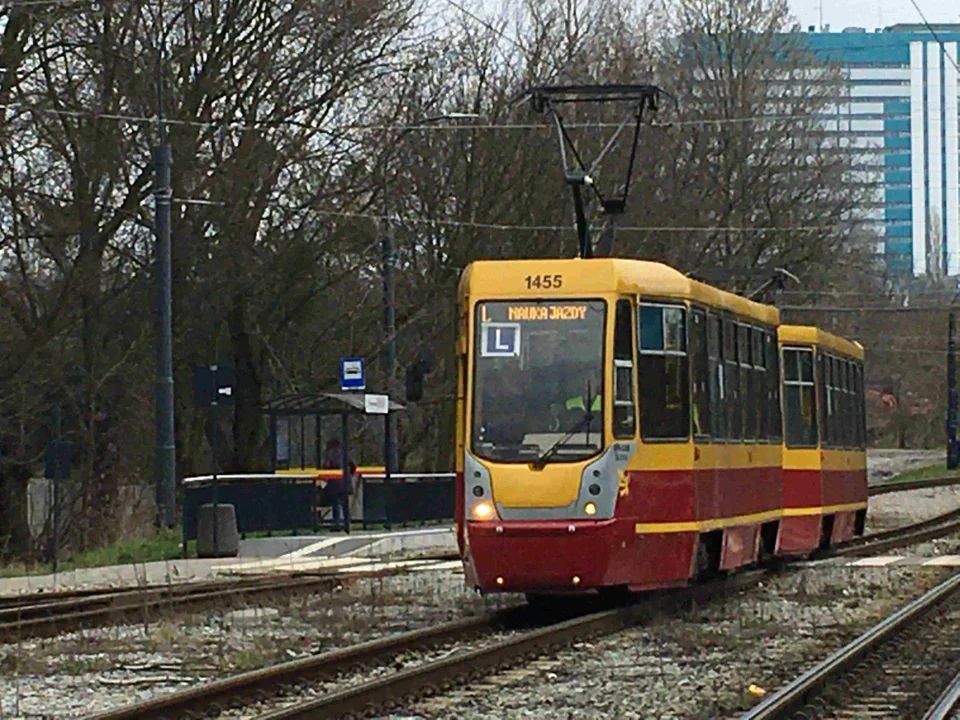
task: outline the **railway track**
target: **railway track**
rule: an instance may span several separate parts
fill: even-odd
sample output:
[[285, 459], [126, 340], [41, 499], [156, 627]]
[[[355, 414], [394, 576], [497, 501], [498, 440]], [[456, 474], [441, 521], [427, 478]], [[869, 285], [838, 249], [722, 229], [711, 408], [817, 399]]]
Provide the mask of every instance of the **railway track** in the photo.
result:
[[921, 720], [956, 720], [960, 719], [960, 671], [952, 681], [938, 698], [932, 707], [927, 712]]
[[[40, 596], [36, 595], [6, 598], [0, 606], [0, 644], [16, 642], [24, 639], [57, 635], [75, 630], [126, 622], [141, 622], [166, 612], [196, 610], [212, 606], [221, 607], [246, 603], [256, 598], [310, 592], [321, 592], [361, 577], [379, 577], [408, 571], [408, 567], [395, 570], [358, 573], [317, 574], [301, 576], [273, 575], [247, 579], [90, 591], [60, 593]], [[430, 561], [426, 561], [417, 568], [427, 567]]]
[[[524, 606], [484, 618], [466, 620], [395, 636], [243, 674], [100, 715], [91, 720], [129, 720], [210, 716], [218, 711], [254, 703], [267, 704], [271, 707], [257, 717], [275, 719], [338, 717], [350, 713], [362, 714], [394, 705], [405, 705], [468, 679], [507, 667], [587, 638], [613, 633], [678, 607], [700, 604], [758, 583], [769, 571], [758, 570], [646, 598], [636, 603], [572, 617], [550, 615], [545, 626], [543, 614]], [[396, 657], [432, 650], [422, 662], [397, 669]], [[345, 685], [343, 676], [353, 669], [355, 681]], [[471, 648], [459, 649], [455, 646], [464, 640], [473, 640]]]
[[902, 720], [908, 718], [945, 719], [957, 716], [960, 690], [960, 574], [955, 574], [920, 598], [908, 604], [770, 696], [743, 716], [740, 720], [779, 720], [785, 718], [888, 718]]
[[960, 484], [960, 475], [944, 475], [940, 476], [910, 481], [901, 481], [878, 483], [870, 485], [868, 489], [869, 496], [876, 496], [890, 493], [949, 486]]
[[[129, 587], [59, 592], [0, 598], [0, 643], [13, 642], [26, 638], [48, 636], [83, 628], [96, 627], [116, 622], [139, 621], [166, 609], [189, 609], [217, 601], [245, 601], [258, 595], [316, 590], [322, 590], [333, 582], [331, 578], [316, 575], [306, 578], [293, 578], [289, 575], [272, 575], [249, 580]], [[890, 531], [856, 540], [827, 552], [831, 555], [879, 552], [898, 545], [893, 541], [900, 531]], [[960, 530], [960, 510], [953, 515], [940, 517], [910, 527], [918, 533], [916, 542], [942, 536]], [[870, 487], [870, 495], [960, 483], [960, 477], [945, 476], [917, 481], [881, 484]], [[337, 574], [338, 581], [347, 579], [350, 575]], [[876, 544], [882, 542], [894, 542], [890, 545]]]
[[850, 556], [867, 556], [940, 538], [960, 532], [960, 508], [923, 521], [880, 532], [851, 539], [814, 554], [815, 558]]

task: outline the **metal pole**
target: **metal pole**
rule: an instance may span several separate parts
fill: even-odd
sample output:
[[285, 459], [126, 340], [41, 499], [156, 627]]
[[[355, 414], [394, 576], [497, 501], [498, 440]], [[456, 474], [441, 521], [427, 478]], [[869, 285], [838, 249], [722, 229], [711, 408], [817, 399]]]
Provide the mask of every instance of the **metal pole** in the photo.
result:
[[[391, 470], [390, 463], [385, 462], [384, 489], [383, 495], [384, 499], [384, 509], [385, 529], [390, 530], [390, 507], [392, 502], [391, 483], [392, 474]], [[393, 446], [392, 441], [392, 414], [388, 404], [388, 411], [384, 418], [385, 422], [384, 448], [385, 458]]]
[[56, 439], [54, 445], [53, 462], [53, 504], [52, 513], [53, 517], [52, 536], [52, 569], [55, 574], [58, 569], [59, 543], [59, 487], [61, 474], [62, 454], [61, 442], [62, 426], [62, 408], [58, 405], [55, 411], [55, 433]]
[[155, 467], [156, 497], [159, 523], [171, 528], [175, 523], [175, 450], [174, 427], [174, 394], [172, 348], [171, 211], [172, 192], [170, 187], [171, 165], [171, 148], [167, 143], [154, 148], [155, 179], [154, 190], [156, 213], [156, 231], [155, 264], [157, 288], [157, 306], [158, 328], [155, 392], [156, 431]]
[[[352, 481], [350, 470], [349, 439], [349, 425], [347, 412], [342, 412], [341, 417], [342, 445], [342, 455], [341, 459], [342, 471], [342, 486], [341, 491], [345, 491], [349, 488]], [[350, 497], [348, 496], [346, 500], [347, 508], [341, 508], [343, 516], [344, 528], [345, 532], [348, 532], [349, 526], [347, 516], [349, 509]], [[332, 523], [335, 522], [332, 517]]]
[[213, 523], [213, 553], [214, 557], [219, 557], [218, 529], [218, 448], [219, 422], [219, 406], [217, 402], [213, 402], [211, 408], [213, 427], [212, 452], [213, 458], [212, 487]]
[[[156, 310], [158, 323], [155, 392], [156, 427], [154, 472], [156, 488], [157, 524], [169, 528], [175, 525], [176, 486], [175, 481], [174, 396], [172, 350], [172, 301], [171, 216], [172, 197], [171, 178], [172, 152], [167, 140], [163, 106], [164, 84], [163, 70], [165, 55], [166, 29], [162, 29], [157, 51], [155, 74], [159, 145], [153, 149], [155, 176], [153, 189], [156, 215], [155, 276], [157, 287]], [[163, 0], [159, 1], [158, 30], [164, 21]]]
[[[383, 301], [383, 331], [386, 343], [385, 367], [386, 383], [386, 393], [390, 399], [394, 399], [396, 388], [396, 337], [393, 272], [394, 268], [394, 251], [388, 215], [389, 209], [388, 203], [387, 170], [391, 153], [399, 140], [410, 132], [410, 128], [397, 135], [384, 152], [381, 164], [381, 180], [383, 215], [381, 230]], [[388, 413], [388, 430], [385, 440], [385, 467], [387, 472], [398, 473], [397, 440], [398, 436], [395, 413]], [[456, 112], [420, 119], [419, 124], [427, 124], [447, 120], [478, 118], [478, 114]]]
[[[389, 149], [384, 155], [381, 168], [383, 201], [383, 216], [381, 241], [383, 296], [383, 330], [386, 342], [385, 372], [386, 376], [386, 393], [391, 400], [394, 396], [396, 381], [396, 337], [393, 272], [394, 267], [393, 246], [388, 216], [387, 167], [389, 155]], [[389, 412], [385, 437], [385, 467], [388, 473], [397, 471], [397, 458], [395, 418]]]
[[947, 441], [947, 469], [955, 469], [958, 465], [959, 457], [956, 432], [957, 418], [956, 363], [955, 359], [956, 347], [956, 313], [952, 309], [949, 315], [947, 361], [947, 378], [948, 398], [946, 427]]

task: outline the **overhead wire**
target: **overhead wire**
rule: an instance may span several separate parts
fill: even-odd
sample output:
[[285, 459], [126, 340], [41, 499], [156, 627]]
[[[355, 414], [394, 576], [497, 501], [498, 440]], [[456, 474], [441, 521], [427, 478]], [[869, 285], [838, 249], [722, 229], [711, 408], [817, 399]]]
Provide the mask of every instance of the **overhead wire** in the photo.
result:
[[467, 9], [461, 4], [455, 0], [443, 0], [449, 5], [455, 8], [503, 39], [506, 40], [523, 52], [527, 52], [527, 49], [516, 39], [510, 37], [504, 32], [493, 25]]
[[920, 16], [924, 25], [940, 46], [944, 53], [944, 54], [957, 70], [960, 71], [960, 66], [955, 58], [952, 57], [947, 50], [945, 43], [941, 39], [934, 28], [929, 22], [916, 0], [909, 0]]
[[[336, 131], [319, 126], [292, 119], [262, 121], [253, 123], [237, 121], [224, 118], [213, 120], [188, 120], [164, 117], [163, 122], [168, 125], [207, 129], [222, 129], [243, 131], [268, 129], [286, 126], [299, 127], [333, 135], [347, 131], [382, 132], [454, 132], [467, 128], [473, 130], [552, 130], [552, 126], [546, 123], [475, 123], [446, 125], [429, 123], [415, 124], [391, 124], [345, 123], [336, 125]], [[796, 120], [811, 120], [822, 121], [836, 118], [835, 114], [806, 113], [802, 114], [779, 114], [725, 118], [708, 118], [685, 120], [650, 121], [647, 125], [656, 128], [704, 126], [714, 126]], [[0, 105], [0, 110], [13, 110], [81, 119], [105, 120], [150, 125], [159, 121], [156, 115], [139, 115], [58, 108], [47, 108], [8, 102]], [[571, 128], [599, 129], [619, 127], [620, 123], [598, 121], [565, 124]]]
[[[500, 223], [491, 223], [442, 218], [425, 218], [399, 215], [326, 210], [318, 208], [301, 208], [300, 210], [326, 216], [393, 222], [400, 224], [406, 223], [425, 225], [437, 225], [505, 231], [550, 232], [564, 232], [577, 230], [574, 226], [552, 225], [527, 225]], [[662, 233], [725, 232], [738, 234], [755, 233], [796, 232], [835, 232], [846, 228], [839, 226], [824, 226], [810, 225], [788, 226], [736, 227], [712, 226], [618, 226], [617, 231]], [[174, 203], [188, 205], [215, 206], [230, 207], [226, 203], [193, 198], [175, 199]]]

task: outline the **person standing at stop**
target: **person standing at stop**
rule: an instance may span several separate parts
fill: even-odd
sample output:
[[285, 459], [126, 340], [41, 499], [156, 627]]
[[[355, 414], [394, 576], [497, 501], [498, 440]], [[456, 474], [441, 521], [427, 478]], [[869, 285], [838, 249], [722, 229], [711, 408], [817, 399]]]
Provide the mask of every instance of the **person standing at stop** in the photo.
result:
[[[333, 529], [338, 531], [341, 517], [345, 533], [350, 534], [350, 512], [349, 501], [352, 494], [352, 477], [357, 467], [348, 456], [346, 462], [348, 468], [346, 474], [328, 481], [327, 486], [327, 493], [331, 503], [332, 511]], [[343, 448], [339, 440], [333, 438], [328, 445], [324, 463], [325, 469], [344, 469], [344, 453]]]

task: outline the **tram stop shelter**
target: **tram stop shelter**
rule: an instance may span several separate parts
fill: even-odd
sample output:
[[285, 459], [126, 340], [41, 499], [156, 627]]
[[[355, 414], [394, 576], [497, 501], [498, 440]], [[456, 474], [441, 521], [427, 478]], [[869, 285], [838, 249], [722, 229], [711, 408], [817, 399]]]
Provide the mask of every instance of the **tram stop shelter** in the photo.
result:
[[[255, 474], [220, 477], [217, 483], [219, 502], [234, 504], [239, 533], [314, 530], [327, 523], [331, 508], [325, 489], [329, 480], [342, 477], [343, 469], [322, 468], [325, 443], [334, 437], [340, 440], [347, 456], [352, 457], [349, 441], [351, 424], [361, 418], [367, 421], [383, 418], [384, 434], [388, 432], [390, 414], [406, 408], [382, 395], [345, 392], [287, 393], [267, 400], [260, 410], [269, 417], [271, 452], [271, 471], [269, 475]], [[369, 523], [389, 522], [391, 487], [385, 443], [383, 465], [357, 465], [353, 494], [350, 499], [351, 517], [365, 526]], [[213, 488], [206, 482], [196, 484], [184, 506], [184, 522], [185, 540], [195, 537], [197, 507], [211, 501]]]
[[[269, 416], [272, 453], [271, 464], [272, 473], [295, 477], [312, 476], [321, 505], [330, 508], [325, 491], [327, 481], [341, 477], [344, 469], [322, 468], [325, 436], [338, 435], [344, 450], [344, 457], [352, 457], [349, 442], [351, 418], [383, 417], [385, 438], [389, 430], [389, 414], [404, 410], [403, 406], [391, 400], [382, 403], [376, 412], [371, 412], [371, 397], [384, 401], [387, 396], [350, 392], [319, 392], [315, 393], [292, 393], [273, 398], [264, 405], [263, 412]], [[382, 466], [357, 465], [356, 474], [358, 480], [351, 501], [351, 515], [358, 520], [363, 520], [365, 476], [381, 476], [389, 484], [387, 449], [385, 442]]]

